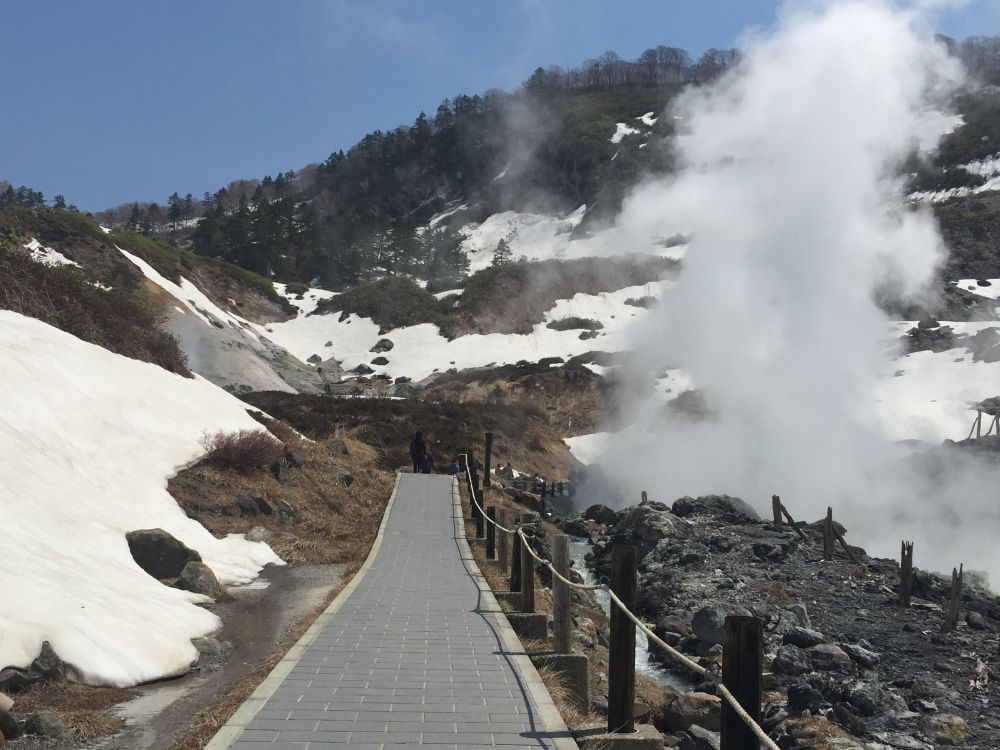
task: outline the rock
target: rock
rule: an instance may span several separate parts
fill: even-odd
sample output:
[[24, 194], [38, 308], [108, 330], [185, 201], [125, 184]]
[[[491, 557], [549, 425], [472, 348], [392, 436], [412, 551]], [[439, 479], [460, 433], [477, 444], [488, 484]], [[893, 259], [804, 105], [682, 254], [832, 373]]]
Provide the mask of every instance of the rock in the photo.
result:
[[990, 630], [992, 629], [981, 613], [973, 611], [967, 611], [965, 619], [967, 625], [972, 629], [981, 631]]
[[342, 495], [336, 494], [328, 494], [323, 497], [323, 503], [325, 507], [339, 515], [343, 513], [348, 506], [348, 502]]
[[383, 356], [379, 356], [371, 359], [371, 364], [377, 366], [384, 366], [389, 364], [389, 360]]
[[925, 316], [918, 321], [917, 326], [919, 329], [926, 330], [937, 328], [941, 325], [937, 320], [932, 319], [928, 316]]
[[65, 667], [63, 662], [54, 650], [48, 641], [43, 641], [39, 655], [34, 659], [29, 668], [29, 671], [35, 679], [43, 679], [60, 681], [65, 679]]
[[158, 528], [131, 531], [126, 534], [126, 539], [133, 558], [142, 569], [155, 578], [160, 579], [176, 578], [190, 561], [202, 561], [199, 553], [189, 548], [164, 530]]
[[245, 539], [252, 542], [259, 542], [268, 543], [272, 536], [272, 532], [266, 528], [261, 526], [257, 526], [250, 529], [245, 535]]
[[868, 717], [874, 716], [878, 711], [877, 691], [874, 686], [868, 683], [856, 683], [850, 690], [848, 699], [850, 703], [857, 711], [860, 715]]
[[317, 354], [313, 354], [308, 357], [306, 361], [311, 364], [318, 364], [322, 362], [322, 357]]
[[294, 523], [297, 519], [297, 513], [294, 507], [286, 501], [279, 497], [275, 497], [272, 501], [279, 517], [284, 523]]
[[873, 738], [886, 745], [897, 750], [934, 750], [934, 747], [911, 736], [901, 732], [879, 732], [872, 735]]
[[56, 738], [66, 737], [69, 733], [69, 729], [61, 717], [52, 711], [43, 710], [29, 714], [25, 719], [23, 726], [23, 733]]
[[253, 516], [257, 515], [259, 511], [257, 503], [254, 497], [246, 493], [239, 493], [236, 498], [235, 503], [240, 512], [241, 516]]
[[746, 523], [759, 522], [760, 518], [756, 511], [742, 499], [725, 495], [710, 495], [697, 498], [683, 497], [674, 502], [672, 510], [675, 515], [682, 517], [695, 515], [712, 516], [733, 523], [742, 524]]
[[382, 337], [369, 351], [372, 353], [381, 353], [391, 351], [394, 347], [394, 343], [390, 340]]
[[208, 596], [214, 599], [222, 598], [226, 593], [212, 570], [205, 563], [197, 561], [190, 561], [183, 569], [175, 584], [177, 588]]
[[837, 722], [854, 736], [864, 736], [867, 730], [864, 723], [852, 709], [850, 705], [841, 701], [833, 706], [833, 715]]
[[333, 344], [332, 340], [328, 340], [324, 345], [324, 347], [332, 347], [333, 345]]
[[732, 605], [714, 604], [703, 607], [696, 612], [692, 618], [691, 627], [692, 632], [701, 640], [710, 644], [722, 644], [725, 618], [730, 615], [750, 615], [746, 609]]
[[263, 496], [256, 495], [252, 497], [256, 504], [258, 511], [263, 515], [273, 515], [273, 510], [271, 506]]
[[720, 699], [716, 696], [701, 692], [692, 692], [677, 694], [663, 706], [658, 713], [654, 723], [661, 731], [665, 729], [671, 731], [687, 731], [692, 725], [713, 731], [720, 731]]
[[788, 689], [788, 705], [789, 709], [795, 712], [801, 712], [807, 710], [813, 711], [823, 704], [825, 699], [821, 692], [807, 683], [802, 682], [790, 685]]
[[953, 714], [939, 713], [931, 716], [924, 721], [923, 730], [928, 739], [933, 743], [944, 745], [957, 745], [965, 741], [968, 733], [968, 728], [964, 719]]
[[329, 468], [327, 472], [339, 481], [346, 487], [350, 487], [353, 483], [355, 478], [351, 471], [343, 467], [335, 466]]
[[779, 648], [776, 656], [772, 662], [772, 671], [776, 674], [792, 676], [798, 676], [813, 671], [812, 662], [805, 652], [797, 646], [786, 644]]
[[607, 525], [612, 525], [616, 523], [618, 515], [617, 512], [602, 504], [594, 504], [587, 508], [583, 513], [584, 517], [595, 522]]
[[208, 636], [191, 639], [192, 643], [198, 651], [201, 656], [211, 658], [224, 656], [230, 652], [233, 647], [232, 643], [226, 641], [222, 641], [214, 637]]
[[681, 750], [719, 750], [721, 740], [719, 732], [713, 732], [696, 725], [692, 725], [681, 739], [677, 747]]
[[8, 667], [0, 670], [0, 692], [11, 694], [17, 693], [29, 687], [32, 681], [32, 677], [27, 670], [13, 667]]
[[292, 467], [297, 468], [302, 468], [306, 463], [306, 458], [304, 452], [296, 446], [286, 445], [284, 451], [285, 458]]
[[682, 618], [668, 615], [660, 618], [655, 622], [654, 631], [658, 636], [662, 633], [674, 633], [682, 637], [691, 635], [691, 630], [688, 624]]
[[355, 374], [360, 375], [367, 375], [372, 374], [376, 371], [370, 367], [364, 364], [360, 364], [352, 370]]
[[794, 603], [785, 608], [788, 612], [792, 613], [801, 628], [811, 629], [812, 625], [805, 605], [798, 603]]
[[22, 733], [20, 726], [13, 716], [5, 711], [0, 711], [0, 745], [3, 745], [5, 739], [10, 740], [20, 737]]
[[291, 479], [289, 464], [283, 460], [270, 465], [271, 472], [275, 479], [281, 484], [285, 484]]
[[881, 655], [859, 645], [855, 644], [841, 644], [842, 650], [856, 663], [867, 668], [874, 668], [881, 662]]
[[783, 636], [783, 643], [797, 646], [801, 648], [808, 648], [818, 645], [824, 641], [824, 636], [820, 632], [799, 626], [795, 626]]
[[852, 674], [856, 671], [856, 667], [847, 653], [837, 645], [831, 644], [821, 644], [808, 648], [805, 652], [815, 669], [825, 671], [834, 671], [846, 674]]
[[640, 545], [640, 557], [648, 553], [656, 543], [670, 534], [673, 529], [673, 522], [669, 512], [661, 511], [647, 504], [628, 508], [617, 521], [609, 533], [616, 542], [634, 542]]

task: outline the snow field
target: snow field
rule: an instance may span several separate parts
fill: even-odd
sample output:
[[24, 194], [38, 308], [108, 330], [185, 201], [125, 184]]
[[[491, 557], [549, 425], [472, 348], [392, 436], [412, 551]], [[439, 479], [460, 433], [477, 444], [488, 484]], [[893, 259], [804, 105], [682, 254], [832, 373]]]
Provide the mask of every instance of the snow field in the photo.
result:
[[33, 238], [23, 247], [29, 251], [32, 259], [36, 262], [50, 267], [66, 265], [80, 267], [79, 264], [71, 260], [59, 252], [52, 248], [43, 246], [37, 239]]
[[309, 288], [301, 299], [298, 295], [287, 293], [287, 284], [276, 282], [272, 283], [277, 292], [298, 310], [298, 315], [307, 315], [315, 310], [321, 301], [337, 296], [337, 293], [317, 288]]
[[205, 597], [164, 586], [140, 569], [131, 556], [124, 534], [135, 529], [162, 528], [199, 552], [223, 584], [249, 583], [266, 564], [283, 564], [267, 545], [249, 542], [238, 534], [216, 540], [203, 526], [187, 517], [166, 490], [166, 478], [203, 453], [200, 441], [205, 433], [260, 428], [238, 400], [201, 378], [186, 379], [153, 365], [113, 354], [36, 320], [0, 310], [0, 381], [5, 385], [0, 410], [0, 442], [10, 460], [0, 464], [0, 503], [7, 551], [0, 581], [10, 606], [0, 609], [0, 665], [28, 666], [46, 639], [66, 662], [71, 678], [90, 684], [125, 686], [184, 673], [198, 658], [190, 639], [214, 632], [220, 624], [216, 616], [197, 605]]

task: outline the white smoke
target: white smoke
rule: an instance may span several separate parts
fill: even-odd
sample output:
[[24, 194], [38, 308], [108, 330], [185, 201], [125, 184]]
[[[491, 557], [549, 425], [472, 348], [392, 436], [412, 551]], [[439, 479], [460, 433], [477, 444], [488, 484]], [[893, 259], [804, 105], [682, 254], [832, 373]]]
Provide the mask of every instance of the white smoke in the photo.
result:
[[[829, 505], [852, 532], [851, 539], [892, 555], [903, 537], [917, 539], [917, 565], [948, 567], [961, 561], [1000, 570], [975, 520], [956, 531], [951, 540], [973, 543], [961, 550], [934, 543], [926, 519], [939, 515], [941, 496], [899, 469], [905, 450], [886, 437], [875, 400], [878, 382], [892, 365], [887, 342], [887, 318], [874, 302], [874, 291], [890, 283], [895, 292], [913, 297], [927, 292], [945, 250], [931, 214], [904, 204], [898, 169], [913, 149], [930, 146], [944, 130], [944, 105], [964, 79], [961, 67], [925, 29], [917, 12], [901, 10], [890, 3], [855, 0], [785, 12], [774, 34], [748, 43], [742, 64], [713, 86], [687, 91], [668, 115], [678, 116], [677, 152], [682, 169], [675, 177], [641, 186], [626, 202], [617, 226], [637, 240], [692, 233], [681, 279], [636, 338], [641, 364], [635, 368], [646, 375], [671, 365], [686, 370], [717, 418], [700, 422], [665, 416], [659, 396], [631, 405], [629, 428], [608, 442], [601, 463], [603, 470], [629, 487], [634, 498], [642, 488], [664, 501], [686, 494], [727, 493], [742, 496], [763, 510], [777, 492], [800, 520], [817, 520]], [[964, 497], [968, 520], [997, 504], [991, 495]]]

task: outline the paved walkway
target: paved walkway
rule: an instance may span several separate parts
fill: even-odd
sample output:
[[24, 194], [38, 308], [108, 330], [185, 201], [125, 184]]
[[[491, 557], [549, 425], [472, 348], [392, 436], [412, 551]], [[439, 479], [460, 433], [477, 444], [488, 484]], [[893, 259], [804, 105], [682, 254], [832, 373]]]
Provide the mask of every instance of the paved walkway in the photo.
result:
[[402, 474], [377, 555], [362, 579], [335, 611], [265, 703], [238, 735], [232, 747], [248, 750], [274, 747], [310, 750], [332, 747], [389, 749], [424, 745], [465, 750], [498, 746], [557, 748], [575, 747], [527, 659], [502, 617], [471, 560], [455, 507], [451, 477]]

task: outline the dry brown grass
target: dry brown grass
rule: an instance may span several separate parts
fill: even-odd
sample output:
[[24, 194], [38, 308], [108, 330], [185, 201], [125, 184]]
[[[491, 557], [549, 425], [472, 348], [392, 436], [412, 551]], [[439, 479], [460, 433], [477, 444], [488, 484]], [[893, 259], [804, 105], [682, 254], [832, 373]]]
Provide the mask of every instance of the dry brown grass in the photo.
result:
[[563, 681], [562, 672], [550, 665], [537, 666], [538, 673], [565, 723], [571, 730], [579, 727], [587, 721], [588, 715], [580, 711], [578, 707], [573, 704], [570, 693]]
[[286, 631], [270, 656], [253, 671], [231, 687], [220, 701], [199, 711], [185, 733], [172, 745], [172, 750], [199, 750], [204, 747], [214, 734], [224, 725], [291, 648], [354, 576], [360, 566], [359, 562], [347, 570], [341, 580], [341, 584], [329, 593], [324, 602]]
[[41, 681], [15, 696], [15, 711], [19, 716], [42, 710], [54, 711], [62, 717], [77, 739], [85, 740], [115, 734], [125, 725], [123, 720], [108, 714], [110, 708], [127, 700], [133, 695], [132, 691], [118, 688], [94, 687], [59, 681]]
[[246, 474], [267, 467], [280, 460], [283, 454], [283, 448], [271, 433], [264, 430], [242, 430], [235, 432], [219, 432], [212, 435], [206, 435], [201, 442], [206, 453], [201, 462], [222, 469], [231, 469]]

